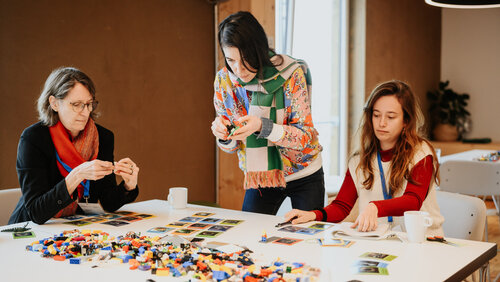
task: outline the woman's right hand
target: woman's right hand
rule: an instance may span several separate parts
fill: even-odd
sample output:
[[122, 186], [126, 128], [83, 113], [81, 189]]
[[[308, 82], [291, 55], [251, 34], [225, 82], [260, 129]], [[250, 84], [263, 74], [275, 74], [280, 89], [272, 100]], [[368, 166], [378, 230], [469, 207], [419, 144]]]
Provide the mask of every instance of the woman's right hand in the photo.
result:
[[81, 181], [85, 180], [97, 180], [101, 179], [107, 175], [111, 174], [113, 172], [114, 166], [112, 162], [95, 159], [96, 160], [85, 162], [74, 168], [66, 177], [66, 183], [68, 191], [71, 195]]
[[230, 125], [231, 123], [223, 118], [219, 116], [217, 117], [216, 117], [212, 123], [211, 129], [213, 134], [218, 138], [222, 140], [227, 140], [227, 138], [229, 134], [227, 130], [226, 125]]
[[82, 179], [93, 180], [97, 180], [101, 179], [105, 176], [110, 174], [113, 172], [114, 166], [112, 162], [95, 159], [96, 160], [85, 162], [78, 166], [77, 167], [79, 174]]
[[310, 211], [306, 211], [295, 209], [294, 209], [289, 212], [285, 214], [285, 221], [288, 221], [293, 218], [296, 217], [291, 223], [294, 224], [304, 223], [307, 222], [312, 221], [316, 219], [316, 215], [314, 212]]

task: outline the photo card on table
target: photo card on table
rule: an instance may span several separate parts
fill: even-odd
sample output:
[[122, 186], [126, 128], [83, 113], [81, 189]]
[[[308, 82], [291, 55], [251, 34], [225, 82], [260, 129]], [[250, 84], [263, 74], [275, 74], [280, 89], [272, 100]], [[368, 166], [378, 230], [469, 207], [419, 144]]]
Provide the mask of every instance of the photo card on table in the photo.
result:
[[212, 215], [214, 215], [214, 213], [206, 212], [198, 212], [194, 214], [191, 216], [196, 217], [208, 217]]
[[35, 233], [32, 231], [23, 231], [19, 232], [12, 232], [13, 238], [14, 239], [32, 238], [35, 237]]
[[243, 220], [238, 220], [230, 219], [226, 219], [219, 223], [219, 224], [224, 225], [237, 225], [245, 221]]
[[381, 253], [371, 252], [367, 252], [363, 254], [359, 257], [379, 259], [386, 261], [391, 261], [398, 257], [394, 255], [392, 255]]
[[306, 228], [291, 225], [287, 225], [289, 226], [286, 226], [282, 228], [278, 229], [278, 231], [281, 231], [294, 233], [304, 229]]
[[110, 213], [104, 213], [106, 214], [101, 214], [96, 217], [107, 219], [109, 220], [111, 219], [115, 219], [121, 217], [121, 215]]
[[85, 218], [86, 216], [75, 214], [76, 215], [71, 215], [64, 217], [61, 218], [72, 221], [75, 220], [79, 220]]
[[216, 223], [222, 220], [223, 219], [215, 218], [205, 218], [199, 222], [206, 223], [214, 224]]
[[324, 231], [320, 229], [304, 228], [295, 232], [301, 234], [314, 235], [318, 233]]
[[202, 237], [213, 238], [218, 236], [223, 232], [211, 231], [203, 231], [199, 233], [194, 237]]
[[90, 218], [86, 218], [85, 221], [91, 222], [94, 223], [98, 223], [108, 220], [108, 219], [97, 217], [88, 217]]
[[292, 238], [283, 237], [271, 243], [274, 243], [286, 245], [293, 245], [301, 241], [303, 241], [302, 239], [298, 239]]
[[388, 270], [387, 268], [372, 266], [368, 266], [356, 265], [354, 266], [353, 267], [354, 271], [352, 271], [356, 274], [365, 275], [389, 275]]
[[325, 223], [316, 223], [312, 225], [307, 228], [316, 229], [325, 230], [329, 228], [335, 224]]
[[187, 222], [173, 222], [168, 224], [165, 226], [170, 227], [177, 228], [184, 227], [190, 223]]
[[143, 214], [135, 214], [134, 217], [140, 217], [138, 218], [148, 219], [156, 216], [150, 214], [146, 214], [142, 213]]
[[183, 228], [185, 229], [178, 229], [172, 232], [171, 234], [176, 235], [188, 235], [193, 234], [193, 233], [198, 231], [199, 230], [187, 229]]
[[232, 228], [233, 226], [216, 225], [211, 226], [208, 230], [213, 231], [219, 231], [224, 232]]
[[123, 216], [130, 216], [135, 214], [135, 212], [127, 211], [117, 211], [113, 213], [116, 214]]
[[143, 219], [138, 217], [132, 216], [125, 216], [123, 217], [117, 218], [116, 220], [131, 222], [133, 222], [138, 221]]
[[179, 219], [179, 221], [184, 222], [196, 222], [200, 220], [202, 218], [198, 217], [185, 217], [181, 219]]
[[205, 229], [213, 225], [209, 224], [202, 223], [196, 222], [198, 223], [194, 223], [188, 226], [187, 227], [187, 228], [196, 229]]
[[83, 226], [91, 224], [92, 222], [87, 221], [83, 220], [76, 220], [72, 221], [66, 222], [63, 224], [68, 224], [78, 226]]
[[103, 224], [114, 226], [117, 227], [125, 225], [130, 224], [129, 222], [117, 220], [112, 220], [110, 221], [100, 223]]
[[155, 227], [148, 230], [147, 232], [156, 233], [165, 233], [174, 229], [175, 228], [172, 228], [160, 226], [161, 227]]

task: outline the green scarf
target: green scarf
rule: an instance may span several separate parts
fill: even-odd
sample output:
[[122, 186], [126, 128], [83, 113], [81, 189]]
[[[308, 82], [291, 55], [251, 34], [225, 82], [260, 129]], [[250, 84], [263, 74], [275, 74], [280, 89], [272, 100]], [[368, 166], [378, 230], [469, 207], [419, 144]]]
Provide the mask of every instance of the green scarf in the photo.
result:
[[[307, 86], [309, 91], [311, 90], [311, 79], [309, 69], [304, 61], [294, 59], [285, 55], [281, 55], [283, 61], [280, 65], [273, 67], [264, 67], [263, 72], [263, 80], [255, 77], [251, 82], [245, 83], [238, 79], [239, 83], [248, 91], [252, 93], [248, 114], [254, 116], [267, 118], [271, 120], [276, 124], [283, 125], [286, 117], [286, 107], [291, 105], [285, 105], [285, 100], [283, 86], [298, 67], [302, 68], [306, 77]], [[286, 183], [283, 170], [283, 165], [280, 152], [277, 146], [273, 143], [264, 138], [257, 138], [257, 134], [252, 134], [246, 139], [245, 146], [246, 158], [245, 189], [254, 188], [286, 187]], [[275, 64], [281, 62], [280, 56], [275, 56], [270, 59]]]

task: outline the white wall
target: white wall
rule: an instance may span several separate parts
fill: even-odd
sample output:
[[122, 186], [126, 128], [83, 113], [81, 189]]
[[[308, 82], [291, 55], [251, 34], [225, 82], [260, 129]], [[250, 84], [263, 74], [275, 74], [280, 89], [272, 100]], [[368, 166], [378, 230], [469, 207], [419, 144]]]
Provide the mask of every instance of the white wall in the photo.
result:
[[472, 123], [472, 131], [465, 137], [470, 138], [490, 137], [494, 141], [500, 142], [500, 8], [490, 9], [448, 9], [442, 8], [441, 81], [450, 80], [450, 87], [458, 93], [467, 93], [471, 95], [468, 108], [471, 113]]

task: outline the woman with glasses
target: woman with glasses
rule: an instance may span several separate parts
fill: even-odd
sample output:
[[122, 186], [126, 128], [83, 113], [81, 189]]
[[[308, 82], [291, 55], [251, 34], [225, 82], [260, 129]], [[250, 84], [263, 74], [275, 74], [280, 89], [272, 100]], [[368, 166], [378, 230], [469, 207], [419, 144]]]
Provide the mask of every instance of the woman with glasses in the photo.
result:
[[[114, 136], [112, 132], [95, 123], [97, 102], [95, 95], [95, 88], [91, 79], [77, 68], [63, 67], [53, 71], [47, 79], [38, 101], [39, 122], [25, 129], [21, 135], [18, 147], [16, 168], [22, 192], [22, 196], [9, 220], [9, 224], [26, 221], [32, 221], [40, 225], [53, 217], [65, 217], [80, 212], [91, 204], [99, 202], [106, 211], [113, 212], [125, 204], [134, 201], [138, 194], [137, 184], [139, 168], [131, 159], [127, 158], [114, 162]], [[121, 176], [123, 180], [118, 186], [114, 174]]]

